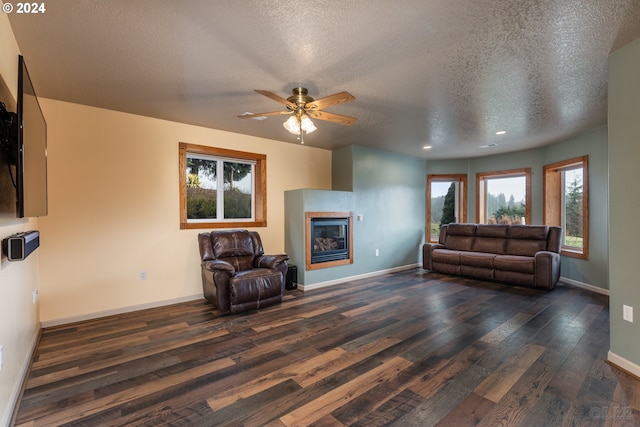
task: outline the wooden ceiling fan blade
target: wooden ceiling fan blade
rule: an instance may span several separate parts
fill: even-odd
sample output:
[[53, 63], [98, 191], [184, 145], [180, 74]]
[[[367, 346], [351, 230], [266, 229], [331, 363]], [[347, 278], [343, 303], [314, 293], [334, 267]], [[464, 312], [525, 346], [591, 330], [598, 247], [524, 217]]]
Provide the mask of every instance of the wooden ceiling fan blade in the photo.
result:
[[337, 123], [345, 125], [351, 125], [357, 121], [357, 118], [341, 115], [333, 113], [329, 113], [324, 111], [309, 111], [308, 113], [311, 117], [326, 121]]
[[344, 91], [325, 97], [321, 98], [317, 100], [311, 101], [304, 105], [305, 110], [321, 110], [336, 105], [354, 100], [356, 98], [348, 92]]
[[239, 118], [253, 118], [278, 115], [285, 115], [294, 113], [291, 111], [279, 111], [277, 112], [267, 112], [251, 114], [244, 114], [236, 116]]
[[256, 92], [269, 98], [284, 105], [288, 108], [293, 110], [297, 108], [297, 106], [291, 102], [270, 91], [260, 90], [255, 90]]

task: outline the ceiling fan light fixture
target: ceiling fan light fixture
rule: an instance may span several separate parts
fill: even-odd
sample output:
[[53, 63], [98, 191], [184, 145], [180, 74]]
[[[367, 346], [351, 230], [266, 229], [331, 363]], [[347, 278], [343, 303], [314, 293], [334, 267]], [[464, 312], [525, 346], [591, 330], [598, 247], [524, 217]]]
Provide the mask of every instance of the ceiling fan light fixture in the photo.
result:
[[250, 113], [245, 113], [236, 117], [243, 118], [250, 118], [263, 119], [267, 116], [271, 116], [287, 114], [293, 114], [283, 123], [283, 127], [292, 134], [297, 135], [300, 143], [304, 143], [304, 134], [313, 132], [317, 129], [309, 116], [310, 115], [317, 119], [337, 123], [344, 125], [352, 125], [357, 120], [356, 118], [322, 111], [323, 109], [354, 100], [354, 96], [345, 91], [340, 92], [317, 100], [308, 95], [307, 89], [303, 87], [297, 87], [293, 89], [293, 95], [285, 99], [278, 95], [272, 92], [264, 90], [254, 90], [258, 93], [278, 102], [286, 107], [286, 111], [277, 111], [254, 114]]
[[307, 115], [305, 114], [301, 119], [301, 123], [300, 125], [303, 131], [308, 134], [316, 130], [317, 129], [316, 127]]
[[290, 116], [283, 124], [284, 128], [291, 133], [296, 135], [300, 133], [300, 123], [297, 117], [295, 116]]
[[283, 123], [283, 127], [288, 131], [293, 134], [298, 135], [301, 133], [301, 130], [308, 134], [318, 129], [317, 128], [306, 114], [299, 115], [301, 116], [295, 115], [290, 117]]

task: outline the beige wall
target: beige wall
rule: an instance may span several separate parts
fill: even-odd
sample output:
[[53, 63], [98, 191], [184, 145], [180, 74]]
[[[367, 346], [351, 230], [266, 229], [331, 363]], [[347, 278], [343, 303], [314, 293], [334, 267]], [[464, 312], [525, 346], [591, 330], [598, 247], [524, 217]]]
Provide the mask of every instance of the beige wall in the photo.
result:
[[[331, 151], [280, 142], [46, 99], [40, 99], [48, 125], [49, 215], [39, 220], [43, 245], [40, 250], [41, 282], [40, 286], [41, 320], [46, 325], [116, 310], [201, 295], [201, 284], [197, 238], [198, 230], [179, 230], [178, 143], [185, 142], [267, 154], [267, 227], [259, 229], [266, 252], [273, 253], [284, 251], [284, 191], [299, 188], [331, 189]], [[140, 280], [140, 271], [147, 272], [147, 280]]]
[[[38, 250], [21, 262], [8, 262], [3, 254], [0, 263], [0, 344], [3, 348], [3, 365], [0, 371], [0, 425], [7, 425], [11, 416], [14, 403], [17, 398], [23, 375], [28, 367], [31, 351], [35, 343], [39, 327], [37, 307], [32, 301], [32, 293], [38, 286]], [[4, 93], [2, 101], [9, 105], [15, 104], [15, 97], [17, 90], [18, 48], [7, 17], [4, 13], [0, 13], [0, 79], [0, 86], [6, 85], [9, 94]], [[0, 220], [0, 239], [15, 233], [38, 228], [38, 219], [18, 219], [13, 216], [2, 216]]]

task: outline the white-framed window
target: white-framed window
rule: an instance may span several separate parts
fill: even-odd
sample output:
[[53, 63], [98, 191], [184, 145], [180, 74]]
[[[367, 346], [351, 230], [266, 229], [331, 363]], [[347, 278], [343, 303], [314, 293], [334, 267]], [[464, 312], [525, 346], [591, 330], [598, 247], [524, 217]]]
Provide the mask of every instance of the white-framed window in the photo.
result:
[[234, 226], [266, 226], [266, 191], [265, 184], [266, 156], [263, 155], [182, 143], [180, 143], [180, 174], [181, 228], [220, 228]]
[[564, 230], [561, 251], [562, 255], [584, 259], [588, 259], [588, 156], [583, 156], [549, 164], [544, 166], [544, 216], [543, 220], [546, 225], [562, 226]]

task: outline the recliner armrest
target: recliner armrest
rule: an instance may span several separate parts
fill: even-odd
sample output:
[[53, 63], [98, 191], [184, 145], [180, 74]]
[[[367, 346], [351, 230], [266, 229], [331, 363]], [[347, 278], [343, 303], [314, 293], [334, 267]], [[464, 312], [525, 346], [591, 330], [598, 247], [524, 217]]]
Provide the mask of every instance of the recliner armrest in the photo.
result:
[[205, 261], [201, 263], [202, 268], [213, 272], [218, 271], [223, 271], [228, 273], [231, 275], [235, 275], [235, 269], [232, 264], [225, 261], [219, 260], [213, 260], [209, 261]]
[[554, 288], [560, 277], [561, 259], [559, 254], [551, 251], [540, 251], [535, 254], [535, 287], [550, 289]]
[[431, 253], [433, 249], [444, 248], [445, 246], [441, 244], [437, 243], [432, 243], [428, 242], [428, 243], [423, 244], [423, 268], [428, 270], [432, 270], [432, 266]]
[[280, 254], [276, 255], [263, 255], [254, 259], [254, 268], [266, 268], [275, 269], [276, 267], [289, 259], [289, 256], [285, 254]]

